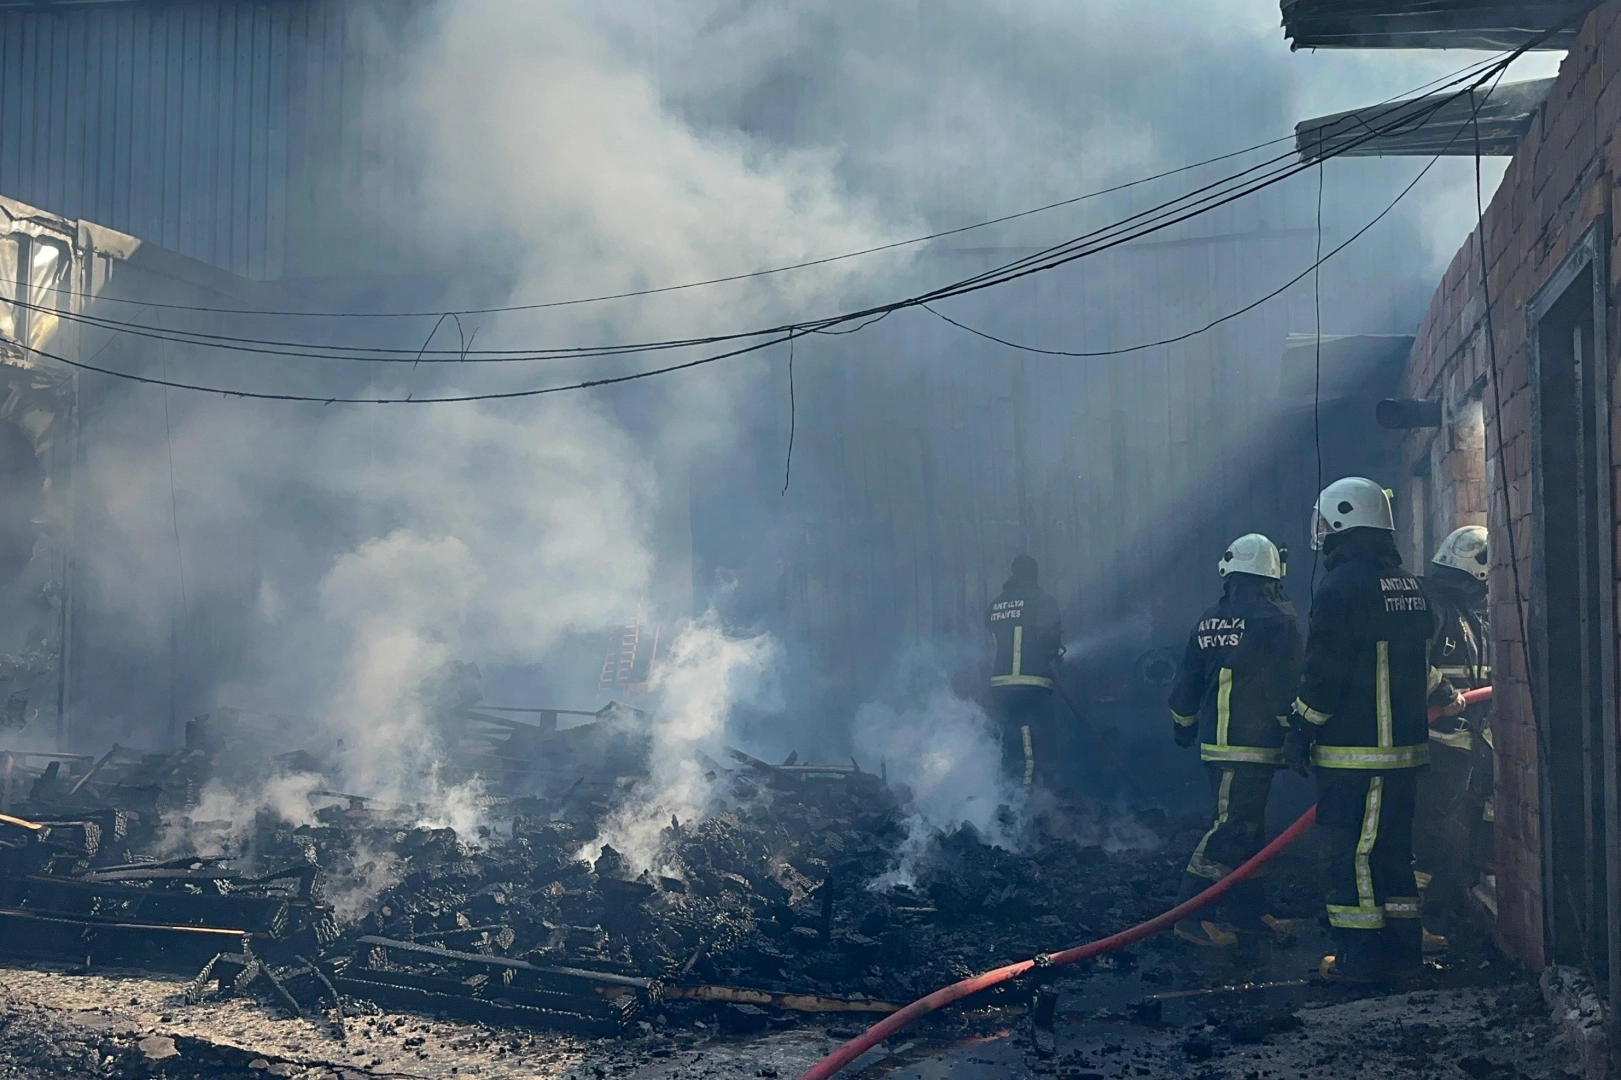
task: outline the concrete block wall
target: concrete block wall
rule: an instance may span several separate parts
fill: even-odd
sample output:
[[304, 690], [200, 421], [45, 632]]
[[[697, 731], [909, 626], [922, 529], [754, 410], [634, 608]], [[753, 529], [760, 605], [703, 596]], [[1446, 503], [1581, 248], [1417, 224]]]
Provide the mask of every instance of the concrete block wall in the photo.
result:
[[[1508, 540], [1512, 528], [1520, 596], [1528, 615], [1531, 580], [1531, 402], [1526, 304], [1589, 226], [1603, 214], [1621, 222], [1621, 196], [1612, 181], [1621, 171], [1621, 0], [1609, 0], [1589, 15], [1546, 102], [1512, 161], [1486, 212], [1482, 227], [1497, 371], [1487, 344], [1478, 235], [1472, 235], [1450, 263], [1418, 331], [1403, 389], [1409, 397], [1442, 397], [1450, 424], [1440, 432], [1416, 432], [1406, 440], [1405, 457], [1410, 467], [1429, 454], [1431, 500], [1424, 507], [1437, 538], [1458, 525], [1486, 521], [1492, 536], [1491, 617], [1497, 649], [1493, 727], [1497, 752], [1496, 846], [1499, 943], [1508, 954], [1537, 969], [1545, 967], [1541, 878], [1539, 762], [1526, 673], [1526, 653]], [[1463, 415], [1473, 393], [1481, 393], [1487, 462], [1458, 442], [1451, 419]], [[1611, 385], [1615, 387], [1616, 309], [1621, 261], [1613, 227], [1609, 258]], [[1621, 415], [1612, 418], [1617, 462], [1621, 462]], [[1499, 470], [1507, 476], [1508, 506], [1506, 510]], [[1617, 506], [1621, 506], [1621, 475], [1616, 475]]]

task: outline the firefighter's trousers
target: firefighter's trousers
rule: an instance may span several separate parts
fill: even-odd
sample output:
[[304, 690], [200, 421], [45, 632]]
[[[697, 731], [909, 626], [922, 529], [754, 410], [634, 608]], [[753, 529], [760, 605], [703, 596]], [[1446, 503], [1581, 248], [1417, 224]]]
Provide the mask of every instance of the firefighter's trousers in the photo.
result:
[[1003, 771], [1013, 786], [1028, 793], [1038, 779], [1050, 785], [1053, 717], [1053, 692], [1045, 687], [993, 687], [990, 692], [991, 710], [1000, 730]]
[[[1191, 855], [1183, 876], [1182, 899], [1187, 899], [1220, 880], [1262, 849], [1265, 842], [1265, 813], [1276, 766], [1245, 763], [1210, 763], [1205, 763], [1212, 794], [1212, 824]], [[1259, 874], [1235, 886], [1226, 896], [1220, 910], [1226, 919], [1244, 928], [1259, 927], [1261, 916], [1267, 913], [1265, 877]]]
[[1318, 794], [1317, 824], [1324, 834], [1328, 917], [1337, 939], [1344, 943], [1363, 936], [1364, 931], [1397, 930], [1418, 924], [1420, 905], [1413, 867], [1412, 836], [1419, 768], [1384, 772], [1319, 767], [1316, 772]]

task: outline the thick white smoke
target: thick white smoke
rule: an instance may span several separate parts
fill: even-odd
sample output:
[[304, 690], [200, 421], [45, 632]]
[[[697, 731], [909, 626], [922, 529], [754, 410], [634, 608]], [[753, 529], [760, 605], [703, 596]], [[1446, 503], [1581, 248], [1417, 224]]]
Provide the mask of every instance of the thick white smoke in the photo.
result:
[[[113, 527], [96, 582], [100, 609], [122, 618], [130, 640], [162, 643], [169, 629], [173, 576], [148, 572], [156, 559], [167, 569], [178, 529], [192, 605], [256, 596], [241, 665], [218, 686], [218, 702], [307, 714], [314, 729], [287, 729], [289, 743], [319, 735], [336, 747], [344, 790], [425, 806], [428, 818], [466, 829], [477, 820], [477, 788], [443, 774], [441, 737], [417, 692], [424, 678], [448, 661], [538, 666], [571, 634], [597, 634], [647, 603], [656, 577], [688, 576], [658, 534], [664, 505], [685, 498], [686, 452], [696, 444], [724, 445], [734, 432], [733, 396], [755, 369], [735, 365], [637, 398], [633, 425], [613, 411], [625, 400], [578, 395], [495, 405], [290, 410], [178, 395], [173, 419], [154, 440], [149, 416], [109, 422], [90, 464], [91, 481]], [[738, 133], [701, 133], [662, 106], [654, 78], [563, 2], [477, 2], [446, 4], [437, 30], [409, 59], [400, 99], [421, 139], [415, 170], [441, 212], [428, 229], [451, 262], [501, 263], [488, 284], [506, 286], [515, 300], [634, 290], [881, 243], [901, 234], [845, 189], [829, 152], [783, 152]], [[476, 328], [481, 348], [704, 329], [835, 303], [857, 280], [889, 261], [622, 306], [488, 320]], [[683, 631], [660, 669], [653, 803], [686, 815], [701, 802], [681, 750], [711, 741], [732, 701], [767, 663], [768, 642], [727, 639], [711, 621]], [[430, 368], [389, 370], [374, 386], [380, 393], [472, 391], [557, 381], [590, 369], [584, 364], [456, 368], [454, 385]], [[232, 558], [220, 537], [252, 545], [249, 567]], [[167, 457], [172, 453], [178, 493], [171, 517]], [[649, 612], [670, 625], [691, 612]]]
[[630, 872], [659, 869], [661, 834], [673, 818], [689, 822], [705, 815], [712, 805], [712, 788], [699, 753], [720, 756], [732, 711], [741, 706], [780, 711], [783, 705], [778, 677], [779, 651], [776, 641], [765, 635], [739, 637], [727, 634], [712, 613], [684, 625], [651, 678], [657, 702], [651, 725], [650, 775], [602, 826], [598, 839], [581, 854], [594, 860], [605, 843], [621, 853]]
[[[1141, 4], [838, 5], [733, 3], [729, 0], [583, 5], [554, 0], [461, 0], [443, 5], [433, 34], [407, 57], [398, 99], [421, 138], [411, 168], [435, 210], [406, 218], [487, 301], [573, 298], [700, 280], [868, 247], [1050, 199], [1287, 132], [1290, 96], [1316, 110], [1351, 107], [1435, 73], [1385, 72], [1376, 90], [1347, 77], [1337, 92], [1318, 92], [1305, 66], [1339, 60], [1285, 56], [1272, 14], [1239, 2], [1173, 4], [1145, 14]], [[476, 787], [441, 775], [438, 737], [416, 693], [422, 679], [446, 660], [543, 665], [567, 638], [625, 619], [662, 576], [680, 577], [679, 555], [660, 531], [661, 510], [682, 498], [689, 450], [731, 443], [759, 363], [734, 360], [665, 382], [597, 395], [483, 406], [290, 408], [174, 393], [172, 428], [150, 389], [100, 420], [84, 474], [109, 526], [93, 543], [82, 588], [147, 656], [166, 656], [175, 602], [176, 532], [191, 607], [254, 607], [239, 627], [240, 654], [217, 680], [214, 704], [253, 704], [310, 718], [286, 737], [341, 743], [339, 782], [360, 793], [429, 804], [428, 816], [466, 831], [477, 818]], [[497, 348], [711, 332], [831, 311], [855, 299], [903, 292], [905, 256], [882, 256], [713, 288], [483, 320], [477, 344]], [[689, 751], [716, 742], [736, 701], [761, 694], [773, 647], [701, 621], [684, 632], [660, 673], [654, 784], [617, 834], [631, 855], [649, 850], [645, 827], [703, 807]], [[995, 748], [972, 706], [927, 689], [861, 717], [859, 754], [881, 758], [917, 793], [918, 836], [965, 821], [996, 837]], [[508, 389], [626, 368], [588, 361], [455, 370], [453, 383], [426, 366], [377, 378], [378, 392]], [[299, 811], [276, 793], [236, 792], [226, 820], [240, 820], [247, 802]], [[1036, 219], [983, 242], [1013, 243], [1077, 221]], [[667, 625], [692, 612], [659, 612]]]
[[854, 718], [858, 754], [883, 761], [891, 782], [908, 788], [911, 795], [906, 837], [899, 852], [899, 867], [879, 884], [911, 884], [937, 836], [970, 825], [986, 843], [1008, 847], [1016, 845], [1025, 826], [1026, 798], [1003, 774], [1001, 749], [990, 719], [978, 705], [953, 695], [945, 686], [937, 686], [918, 704], [901, 708], [876, 701], [863, 706]]

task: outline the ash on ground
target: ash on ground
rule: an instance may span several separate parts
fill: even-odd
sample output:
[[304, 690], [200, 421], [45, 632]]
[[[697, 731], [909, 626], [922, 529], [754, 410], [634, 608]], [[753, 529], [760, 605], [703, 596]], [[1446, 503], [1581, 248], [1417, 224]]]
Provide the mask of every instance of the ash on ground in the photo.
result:
[[[1075, 803], [1023, 824], [1019, 843], [998, 847], [967, 826], [936, 834], [901, 886], [893, 882], [914, 823], [903, 793], [860, 765], [770, 764], [731, 750], [727, 767], [705, 758], [708, 812], [696, 821], [668, 820], [651, 849], [626, 856], [598, 831], [637, 790], [635, 726], [610, 718], [582, 730], [539, 732], [507, 726], [483, 765], [498, 778], [483, 806], [486, 825], [471, 836], [420, 824], [423, 812], [326, 790], [309, 755], [286, 755], [259, 772], [301, 777], [309, 811], [300, 825], [266, 809], [244, 824], [198, 820], [199, 795], [222, 775], [219, 748], [204, 741], [170, 756], [113, 752], [95, 762], [38, 767], [27, 787], [5, 789], [13, 822], [0, 828], [0, 951], [10, 956], [0, 1058], [11, 1075], [192, 1076], [546, 1076], [792, 1074], [897, 1006], [975, 972], [1111, 934], [1168, 909], [1203, 820]], [[1313, 976], [1327, 943], [1310, 840], [1283, 855], [1271, 869], [1275, 913], [1300, 920], [1295, 940], [1242, 938], [1238, 949], [1209, 954], [1162, 935], [1088, 965], [1010, 984], [918, 1025], [914, 1035], [860, 1063], [868, 1075], [985, 1067], [1060, 1076], [1267, 1075], [1377, 1058], [1386, 1076], [1422, 1075], [1449, 1044], [1424, 1032], [1480, 1029], [1483, 1051], [1467, 1059], [1484, 1076], [1554, 1075], [1527, 1066], [1528, 1047], [1557, 1062], [1545, 1010], [1465, 910], [1434, 911], [1452, 946], [1431, 959], [1417, 998], [1344, 991]]]

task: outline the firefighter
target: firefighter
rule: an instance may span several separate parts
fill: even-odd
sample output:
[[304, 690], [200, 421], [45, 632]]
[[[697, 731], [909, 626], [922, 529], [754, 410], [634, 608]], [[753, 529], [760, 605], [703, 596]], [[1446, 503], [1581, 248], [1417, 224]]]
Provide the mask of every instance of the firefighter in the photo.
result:
[[990, 683], [990, 711], [999, 723], [1004, 772], [1016, 787], [1028, 794], [1038, 777], [1048, 780], [1048, 758], [1051, 754], [1053, 669], [1063, 654], [1059, 610], [1056, 601], [1039, 587], [1037, 560], [1022, 554], [1013, 560], [1009, 577], [988, 612], [987, 621], [995, 653]]
[[[1430, 730], [1432, 769], [1419, 791], [1417, 838], [1420, 865], [1436, 870], [1449, 893], [1469, 889], [1476, 874], [1489, 871], [1491, 860], [1490, 802], [1494, 768], [1488, 704], [1480, 703]], [[1487, 607], [1489, 566], [1487, 529], [1469, 525], [1453, 531], [1438, 547], [1424, 585], [1436, 618], [1430, 660], [1452, 689], [1470, 690], [1490, 685], [1492, 641]], [[1432, 696], [1431, 705], [1447, 705], [1447, 687], [1442, 685]]]
[[[1232, 541], [1217, 566], [1225, 586], [1221, 599], [1207, 610], [1191, 632], [1183, 663], [1169, 698], [1176, 744], [1185, 748], [1198, 741], [1212, 790], [1214, 821], [1193, 852], [1184, 872], [1180, 901], [1188, 899], [1225, 877], [1264, 845], [1266, 805], [1274, 773], [1280, 764], [1288, 711], [1301, 672], [1302, 648], [1294, 610], [1283, 594], [1284, 563], [1277, 545], [1261, 534], [1251, 533]], [[1255, 877], [1229, 891], [1223, 906], [1225, 920], [1195, 916], [1179, 921], [1173, 931], [1184, 940], [1208, 947], [1230, 947], [1238, 942], [1234, 930], [1270, 931], [1281, 937], [1293, 935], [1294, 924], [1268, 913], [1264, 878]]]
[[1328, 868], [1327, 912], [1337, 951], [1322, 962], [1322, 975], [1341, 981], [1373, 982], [1416, 973], [1422, 967], [1422, 916], [1413, 866], [1412, 833], [1418, 772], [1429, 763], [1427, 701], [1443, 680], [1427, 661], [1434, 619], [1420, 582], [1403, 568], [1396, 546], [1389, 495], [1375, 482], [1355, 477], [1336, 481], [1321, 492], [1312, 518], [1312, 543], [1323, 555], [1326, 573], [1314, 597], [1305, 652], [1305, 666], [1284, 746], [1285, 763], [1303, 775], [1316, 765], [1317, 823], [1325, 833]]

